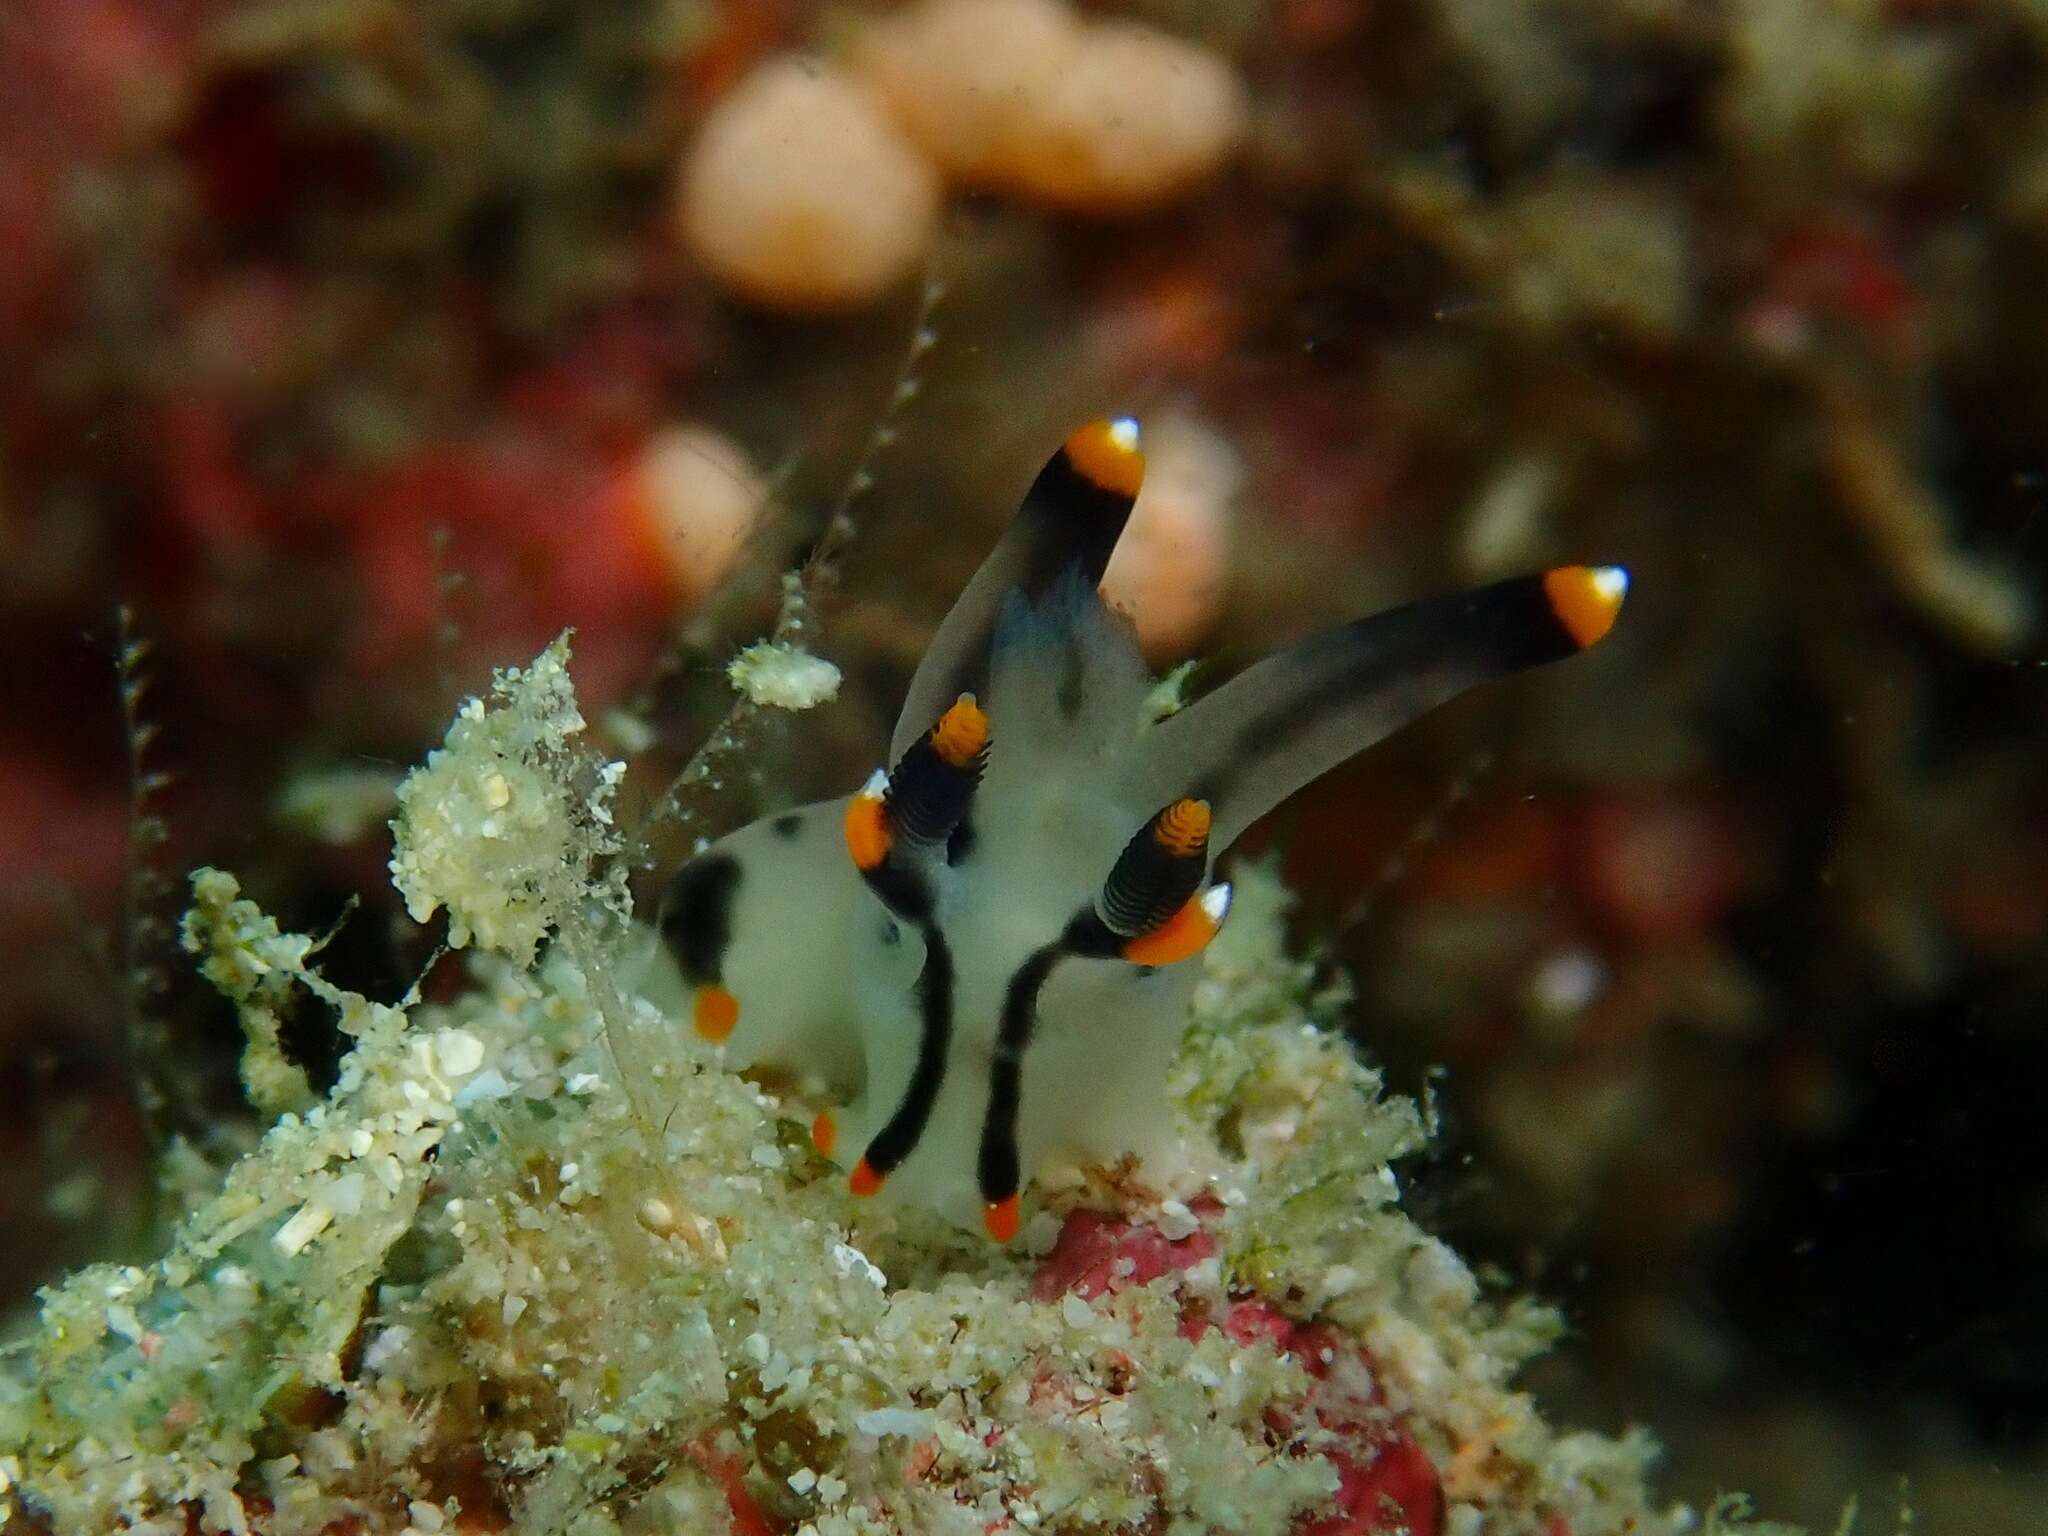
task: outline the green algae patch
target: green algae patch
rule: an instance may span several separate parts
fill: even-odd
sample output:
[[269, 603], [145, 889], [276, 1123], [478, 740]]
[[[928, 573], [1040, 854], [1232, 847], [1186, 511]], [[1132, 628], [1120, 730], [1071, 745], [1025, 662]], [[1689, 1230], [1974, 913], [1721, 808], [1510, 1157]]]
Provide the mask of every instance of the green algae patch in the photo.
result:
[[[1173, 1082], [1183, 1153], [1166, 1168], [1077, 1168], [1036, 1188], [1020, 1241], [1001, 1248], [916, 1209], [854, 1200], [802, 1131], [817, 1107], [798, 1087], [746, 1080], [676, 1023], [677, 982], [629, 911], [610, 806], [621, 772], [587, 753], [560, 644], [461, 712], [445, 746], [401, 788], [394, 872], [417, 912], [447, 908], [471, 953], [455, 1000], [374, 1002], [323, 978], [314, 941], [282, 930], [217, 870], [195, 876], [185, 947], [243, 1016], [246, 1083], [272, 1126], [147, 1268], [94, 1267], [43, 1293], [40, 1329], [6, 1355], [0, 1382], [0, 1509], [11, 1531], [443, 1532], [710, 1533], [1286, 1532], [1332, 1514], [1348, 1456], [1398, 1435], [1440, 1487], [1442, 1533], [1736, 1531], [1736, 1512], [1655, 1507], [1644, 1485], [1652, 1441], [1555, 1431], [1513, 1377], [1559, 1328], [1543, 1307], [1490, 1297], [1458, 1257], [1406, 1217], [1394, 1165], [1425, 1143], [1422, 1112], [1383, 1087], [1334, 1028], [1347, 1002], [1285, 948], [1283, 888], [1268, 868], [1240, 867], [1237, 910], [1210, 952]], [[329, 1008], [354, 1045], [333, 1088], [319, 1101], [279, 1047], [278, 1019], [291, 1007]], [[1112, 1252], [1088, 1285], [1062, 1275], [1072, 1233], [1098, 1218], [1182, 1258], [1144, 1270]], [[1327, 1411], [1341, 1390], [1375, 1440]]]

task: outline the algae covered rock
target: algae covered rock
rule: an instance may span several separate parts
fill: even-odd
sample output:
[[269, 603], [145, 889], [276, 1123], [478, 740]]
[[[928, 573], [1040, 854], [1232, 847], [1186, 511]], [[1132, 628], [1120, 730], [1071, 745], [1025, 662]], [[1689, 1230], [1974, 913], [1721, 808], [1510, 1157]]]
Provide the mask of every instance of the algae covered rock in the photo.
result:
[[[1268, 869], [1241, 868], [1237, 915], [1209, 951], [1172, 1085], [1186, 1161], [1153, 1186], [1123, 1168], [1077, 1168], [1054, 1184], [1017, 1243], [1000, 1247], [914, 1207], [857, 1202], [802, 1130], [813, 1110], [804, 1085], [748, 1081], [674, 1020], [675, 981], [626, 912], [607, 806], [620, 774], [579, 747], [561, 645], [460, 714], [447, 743], [404, 787], [394, 867], [412, 900], [466, 907], [478, 949], [455, 1000], [374, 1002], [323, 979], [312, 941], [282, 931], [215, 870], [197, 876], [186, 944], [249, 1022], [254, 1081], [277, 1082], [275, 1015], [292, 1005], [330, 1008], [355, 1044], [325, 1099], [286, 1110], [149, 1267], [94, 1267], [43, 1293], [40, 1329], [8, 1353], [0, 1383], [0, 1507], [11, 1531], [441, 1532], [1177, 1532], [1673, 1532], [1702, 1528], [1697, 1512], [1652, 1507], [1644, 1483], [1650, 1439], [1558, 1433], [1512, 1379], [1558, 1330], [1544, 1308], [1490, 1297], [1461, 1261], [1402, 1212], [1394, 1164], [1424, 1143], [1423, 1115], [1382, 1086], [1338, 1032], [1344, 1002], [1283, 944], [1284, 891]], [[528, 905], [501, 909], [492, 938], [476, 914], [514, 852]], [[521, 775], [517, 828], [476, 813], [492, 772]]]

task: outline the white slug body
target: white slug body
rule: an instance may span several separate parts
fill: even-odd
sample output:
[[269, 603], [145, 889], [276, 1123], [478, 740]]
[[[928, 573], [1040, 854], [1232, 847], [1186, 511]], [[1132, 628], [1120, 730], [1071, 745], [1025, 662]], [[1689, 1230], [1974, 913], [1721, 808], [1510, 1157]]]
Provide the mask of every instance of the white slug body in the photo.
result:
[[910, 686], [892, 746], [893, 766], [851, 796], [761, 820], [716, 843], [677, 873], [660, 924], [692, 995], [693, 1025], [735, 1064], [816, 1081], [838, 1102], [813, 1125], [818, 1147], [850, 1170], [854, 1193], [913, 1200], [1004, 1241], [1016, 1233], [1023, 1186], [1054, 1159], [1081, 1164], [1170, 1157], [1174, 1137], [1165, 1084], [1200, 967], [1191, 962], [1228, 914], [1228, 886], [1213, 880], [1214, 860], [1251, 821], [1328, 768], [1477, 681], [1574, 653], [1607, 633], [1626, 589], [1620, 568], [1569, 567], [1399, 609], [1308, 639], [1157, 724], [1144, 715], [1151, 681], [1130, 626], [1095, 590], [1143, 475], [1134, 422], [1098, 422], [1074, 432], [1034, 483], [1017, 518], [943, 623]]

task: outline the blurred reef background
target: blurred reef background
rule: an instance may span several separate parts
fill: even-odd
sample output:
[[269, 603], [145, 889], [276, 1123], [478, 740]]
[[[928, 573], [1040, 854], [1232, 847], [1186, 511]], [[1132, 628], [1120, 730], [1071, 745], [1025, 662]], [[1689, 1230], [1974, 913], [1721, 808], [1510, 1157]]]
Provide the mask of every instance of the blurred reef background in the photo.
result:
[[[1654, 1424], [1674, 1495], [1745, 1486], [1769, 1513], [1827, 1529], [1852, 1494], [1887, 1511], [1902, 1476], [1929, 1530], [2037, 1531], [2048, 1475], [2048, 1140], [2040, 1130], [2048, 993], [2048, 686], [2039, 607], [2048, 551], [2048, 11], [2022, 0], [1149, 0], [1070, 11], [1047, 0], [936, 0], [910, 9], [723, 0], [6, 0], [0, 19], [0, 1004], [0, 1304], [11, 1333], [31, 1326], [33, 1291], [85, 1260], [150, 1257], [166, 1218], [261, 1129], [237, 1082], [238, 1027], [175, 949], [185, 869], [220, 864], [291, 928], [330, 935], [321, 969], [341, 987], [395, 998], [435, 952], [383, 878], [395, 787], [462, 698], [572, 625], [582, 707], [644, 786], [680, 764], [725, 709], [724, 662], [773, 620], [782, 572], [844, 512], [856, 529], [810, 642], [846, 672], [841, 701], [765, 736], [717, 814], [842, 790], [873, 766], [910, 665], [1051, 443], [1104, 409], [1145, 418], [1153, 478], [1111, 582], [1162, 667], [1201, 654], [1198, 682], [1309, 630], [1420, 594], [1571, 559], [1625, 561], [1636, 582], [1624, 624], [1586, 663], [1485, 692], [1329, 777], [1275, 819], [1301, 943], [1353, 978], [1361, 1048], [1445, 1117], [1410, 1206], [1459, 1250], [1565, 1308], [1574, 1335], [1534, 1376], [1546, 1403], [1599, 1428]], [[284, 1045], [317, 1087], [332, 1079], [343, 1041], [315, 1021]]]

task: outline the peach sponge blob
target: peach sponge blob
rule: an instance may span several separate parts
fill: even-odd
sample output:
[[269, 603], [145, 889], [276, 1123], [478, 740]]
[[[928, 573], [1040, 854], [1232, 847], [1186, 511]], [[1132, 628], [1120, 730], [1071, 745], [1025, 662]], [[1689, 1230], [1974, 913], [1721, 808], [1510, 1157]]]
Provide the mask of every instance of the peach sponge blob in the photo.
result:
[[1168, 202], [1217, 169], [1241, 135], [1245, 111], [1242, 88], [1227, 62], [1209, 50], [1137, 23], [1089, 23], [1057, 0], [930, 0], [871, 27], [855, 47], [854, 66], [907, 132], [955, 181], [1067, 210], [1092, 213], [1128, 213]]
[[759, 67], [711, 110], [683, 161], [675, 213], [683, 243], [718, 282], [764, 307], [801, 312], [840, 312], [867, 304], [917, 267], [931, 241], [942, 195], [939, 177], [928, 159], [908, 142], [861, 88], [836, 70], [796, 56], [782, 56]]

